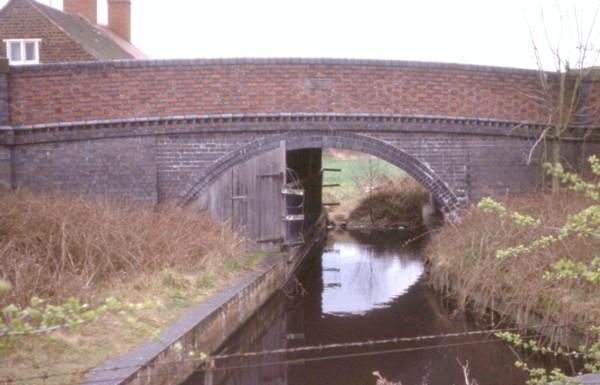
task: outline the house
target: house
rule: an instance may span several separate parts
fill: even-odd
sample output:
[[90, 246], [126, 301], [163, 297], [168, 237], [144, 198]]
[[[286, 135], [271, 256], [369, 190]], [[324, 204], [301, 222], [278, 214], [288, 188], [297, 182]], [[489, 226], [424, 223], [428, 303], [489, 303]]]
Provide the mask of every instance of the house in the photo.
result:
[[142, 59], [147, 57], [131, 44], [131, 5], [130, 0], [108, 0], [108, 26], [97, 25], [97, 0], [63, 0], [64, 12], [31, 0], [10, 0], [0, 11], [0, 57], [8, 57], [10, 65], [22, 65], [29, 64], [122, 59]]

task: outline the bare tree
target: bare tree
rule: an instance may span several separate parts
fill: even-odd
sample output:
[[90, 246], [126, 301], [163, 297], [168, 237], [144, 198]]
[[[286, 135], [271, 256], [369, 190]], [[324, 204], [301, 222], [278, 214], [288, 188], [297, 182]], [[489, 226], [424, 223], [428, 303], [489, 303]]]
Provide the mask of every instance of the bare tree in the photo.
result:
[[[553, 61], [554, 68], [553, 72], [547, 72], [544, 68], [539, 47], [530, 28], [530, 34], [539, 75], [541, 90], [541, 101], [548, 112], [547, 126], [541, 131], [529, 153], [528, 162], [532, 160], [534, 152], [541, 143], [545, 148], [550, 142], [550, 156], [544, 151], [544, 157], [554, 168], [561, 163], [561, 146], [565, 135], [580, 133], [578, 139], [584, 141], [592, 132], [590, 128], [583, 130], [581, 126], [597, 120], [598, 116], [598, 106], [585, 105], [582, 95], [584, 83], [593, 71], [593, 66], [597, 62], [599, 51], [592, 45], [598, 15], [600, 8], [600, 1], [596, 6], [589, 26], [585, 26], [576, 8], [573, 9], [576, 46], [574, 58], [562, 51], [560, 43], [565, 15], [562, 9], [558, 9], [559, 14], [561, 31], [556, 44], [552, 44], [551, 39], [546, 28], [547, 24], [542, 13], [542, 18], [545, 38]], [[551, 186], [553, 194], [559, 190], [559, 179], [556, 174], [552, 174]]]
[[368, 154], [366, 161], [366, 167], [363, 169], [353, 171], [352, 177], [356, 190], [359, 192], [361, 196], [367, 196], [371, 194], [386, 181], [386, 176], [381, 164], [382, 161]]
[[467, 360], [464, 365], [463, 363], [457, 358], [458, 363], [461, 367], [463, 371], [464, 385], [478, 385], [476, 381], [471, 379], [470, 377], [469, 364]]

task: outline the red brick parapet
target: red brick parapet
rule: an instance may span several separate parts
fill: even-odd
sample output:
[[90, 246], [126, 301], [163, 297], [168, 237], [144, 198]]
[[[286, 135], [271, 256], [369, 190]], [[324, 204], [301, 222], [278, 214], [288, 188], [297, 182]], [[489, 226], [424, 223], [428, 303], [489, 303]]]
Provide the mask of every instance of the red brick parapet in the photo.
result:
[[390, 61], [320, 59], [217, 59], [213, 60], [166, 60], [87, 62], [18, 67], [11, 67], [8, 79], [11, 124], [15, 127], [66, 122], [196, 115], [301, 113], [394, 114], [406, 116], [436, 116], [450, 118], [469, 118], [519, 122], [542, 123], [547, 121], [547, 111], [535, 96], [539, 94], [539, 72], [530, 70], [451, 64]]

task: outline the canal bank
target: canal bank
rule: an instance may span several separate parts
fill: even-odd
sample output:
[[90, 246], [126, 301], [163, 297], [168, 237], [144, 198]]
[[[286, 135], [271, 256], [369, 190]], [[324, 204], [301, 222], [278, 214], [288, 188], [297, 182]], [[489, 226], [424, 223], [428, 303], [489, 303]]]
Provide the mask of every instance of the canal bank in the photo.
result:
[[326, 227], [326, 219], [323, 214], [305, 236], [305, 244], [285, 252], [267, 257], [252, 271], [238, 280], [228, 288], [212, 296], [186, 313], [162, 332], [157, 338], [151, 339], [138, 348], [108, 361], [90, 372], [86, 377], [85, 384], [120, 385], [139, 384], [152, 385], [177, 384], [191, 375], [204, 356], [212, 353], [246, 321], [279, 289], [292, 277], [295, 271], [311, 249], [322, 242]]
[[[429, 287], [421, 254], [422, 244], [407, 241], [402, 231], [364, 233], [337, 231], [329, 233], [326, 248], [306, 260], [299, 272], [296, 295], [275, 294], [215, 355], [209, 383], [216, 385], [305, 385], [368, 385], [377, 382], [372, 372], [377, 371], [388, 380], [408, 385], [423, 384], [464, 384], [463, 365], [468, 365], [473, 378], [486, 385], [525, 384], [527, 374], [514, 366], [515, 357], [511, 348], [494, 336], [487, 321], [455, 308], [434, 290]], [[196, 372], [183, 385], [204, 384], [206, 367], [198, 367]]]
[[[469, 308], [480, 314], [486, 313], [497, 319], [507, 319], [519, 325], [523, 334], [535, 326], [539, 326], [540, 337], [522, 337], [522, 342], [515, 344], [523, 354], [534, 351], [546, 351], [548, 355], [558, 354], [578, 363], [567, 370], [566, 375], [600, 371], [598, 328], [600, 317], [600, 303], [598, 295], [598, 280], [593, 274], [600, 239], [593, 227], [573, 226], [577, 219], [598, 208], [582, 195], [566, 189], [553, 194], [540, 194], [506, 197], [499, 201], [484, 199], [479, 205], [462, 211], [460, 223], [444, 226], [432, 236], [425, 253], [431, 283], [442, 293], [455, 299], [461, 308]], [[555, 382], [562, 373], [554, 374], [542, 369], [532, 371], [533, 383]], [[587, 375], [594, 378], [600, 383], [599, 375]], [[508, 335], [507, 340], [516, 341]]]
[[[334, 232], [323, 251], [312, 256], [300, 250], [291, 258], [273, 256], [264, 261], [259, 269], [188, 313], [156, 339], [135, 351], [111, 361], [91, 373], [86, 384], [178, 384], [203, 384], [206, 367], [202, 365], [205, 353], [216, 359], [209, 383], [223, 385], [273, 384], [278, 385], [325, 384], [363, 385], [376, 383], [372, 372], [377, 371], [388, 379], [406, 384], [463, 384], [463, 366], [468, 364], [472, 377], [484, 385], [525, 384], [526, 373], [514, 367], [515, 353], [491, 332], [477, 336], [468, 333], [493, 328], [487, 320], [461, 311], [429, 287], [421, 254], [421, 246], [402, 237], [402, 231], [395, 231], [389, 236], [381, 232]], [[234, 357], [228, 361], [220, 361], [221, 357], [242, 352], [273, 352], [250, 357]], [[295, 348], [327, 346], [341, 344], [333, 350], [325, 349], [317, 353], [304, 351], [296, 352]], [[395, 338], [404, 340], [381, 345], [367, 342]], [[534, 365], [548, 365], [534, 360], [525, 360]], [[419, 336], [436, 336], [419, 342]], [[357, 342], [366, 342], [359, 347], [351, 345]], [[284, 282], [290, 283], [281, 291]]]
[[[433, 273], [428, 268], [429, 281], [434, 290], [447, 297], [457, 299], [457, 303], [468, 302], [470, 311], [482, 315], [499, 318], [515, 324], [521, 329], [521, 333], [526, 334], [528, 330], [534, 330], [537, 334], [529, 336], [532, 340], [536, 340], [540, 343], [555, 347], [555, 351], [563, 351], [570, 360], [579, 354], [568, 353], [590, 346], [593, 342], [589, 335], [583, 334], [570, 325], [557, 321], [553, 322], [541, 314], [521, 308], [516, 308], [503, 301], [500, 296], [490, 299], [478, 293], [466, 290], [459, 280], [445, 273]], [[594, 385], [600, 384], [600, 373], [590, 373], [579, 375], [571, 373], [572, 377], [563, 384]], [[576, 365], [580, 368], [584, 365], [580, 362]], [[426, 259], [426, 263], [431, 264], [431, 260]], [[562, 382], [552, 382], [552, 384], [562, 384]], [[580, 323], [574, 326], [582, 327]]]

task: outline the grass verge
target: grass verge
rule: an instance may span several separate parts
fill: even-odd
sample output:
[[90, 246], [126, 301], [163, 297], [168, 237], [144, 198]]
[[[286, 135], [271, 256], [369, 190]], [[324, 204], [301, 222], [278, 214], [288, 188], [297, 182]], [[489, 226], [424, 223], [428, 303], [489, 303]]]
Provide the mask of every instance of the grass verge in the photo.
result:
[[323, 184], [339, 184], [339, 187], [323, 188], [323, 202], [330, 203], [340, 203], [340, 206], [332, 206], [328, 208], [329, 216], [336, 221], [348, 221], [348, 215], [358, 204], [360, 200], [366, 196], [377, 187], [394, 180], [403, 178], [406, 174], [399, 168], [385, 161], [367, 154], [350, 151], [328, 149], [323, 152], [323, 168], [339, 169], [341, 172], [325, 172], [323, 176]]
[[[64, 330], [46, 334], [15, 338], [0, 353], [0, 378], [6, 379], [89, 370], [114, 355], [128, 351], [149, 337], [146, 330], [162, 328], [181, 315], [187, 308], [230, 283], [233, 279], [254, 266], [261, 255], [245, 252], [242, 240], [225, 225], [214, 223], [205, 214], [174, 207], [158, 208], [97, 200], [88, 197], [33, 193], [19, 191], [0, 195], [0, 278], [10, 281], [14, 289], [0, 296], [1, 308], [13, 303], [25, 306], [32, 296], [38, 296], [50, 303], [60, 303], [70, 297], [75, 297], [93, 306], [111, 295], [125, 302], [141, 302], [149, 300], [163, 304], [162, 308], [147, 308], [136, 313], [137, 321], [134, 327], [121, 318], [109, 315], [96, 322], [84, 325], [76, 332]], [[43, 384], [58, 384], [79, 382], [83, 377], [81, 373], [47, 378]]]

